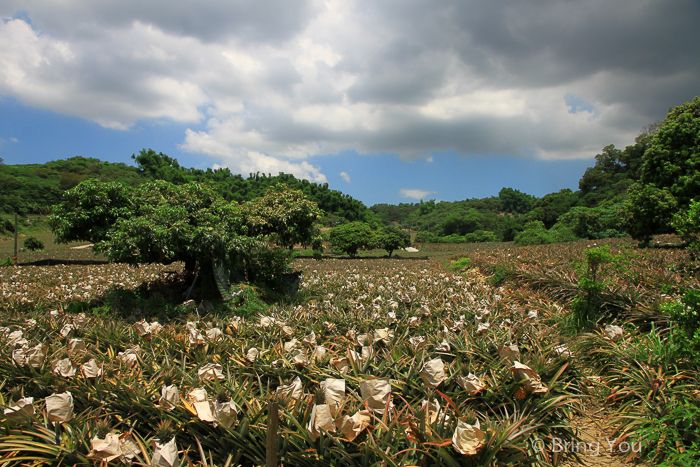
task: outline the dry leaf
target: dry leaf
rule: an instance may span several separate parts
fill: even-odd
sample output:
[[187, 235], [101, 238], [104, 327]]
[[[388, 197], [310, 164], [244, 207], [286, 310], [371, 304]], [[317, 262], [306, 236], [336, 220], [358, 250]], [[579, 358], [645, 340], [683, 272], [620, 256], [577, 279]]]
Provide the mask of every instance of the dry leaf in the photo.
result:
[[14, 404], [4, 409], [4, 414], [7, 419], [15, 420], [19, 421], [27, 419], [24, 417], [34, 415], [35, 411], [33, 404], [33, 397], [23, 397], [11, 404]]
[[69, 340], [68, 346], [70, 352], [84, 351], [86, 350], [86, 346], [85, 342], [81, 339], [74, 338]]
[[521, 359], [521, 355], [518, 346], [513, 344], [506, 346], [507, 345], [498, 346], [497, 350], [500, 357], [507, 360], [512, 364], [512, 363]]
[[391, 341], [394, 337], [394, 332], [389, 328], [385, 328], [381, 329], [374, 330], [374, 343], [382, 343], [387, 346], [389, 346]]
[[312, 331], [311, 333], [307, 335], [303, 338], [302, 342], [307, 345], [316, 345], [316, 336], [314, 332]]
[[143, 320], [136, 323], [134, 325], [142, 337], [150, 335], [152, 333], [152, 329], [151, 324], [147, 323], [145, 319], [143, 319]]
[[164, 444], [162, 444], [156, 440], [152, 440], [154, 452], [151, 462], [151, 466], [164, 467], [171, 467], [179, 463], [178, 460], [178, 451], [176, 443], [174, 436], [171, 440]]
[[217, 342], [223, 339], [223, 333], [220, 328], [215, 327], [206, 331], [206, 338], [212, 341]]
[[611, 341], [615, 342], [621, 339], [624, 333], [624, 331], [622, 327], [614, 325], [607, 325], [604, 332], [605, 334], [605, 338]]
[[470, 396], [474, 396], [486, 388], [486, 384], [479, 378], [475, 374], [469, 373], [467, 377], [459, 376], [456, 378], [458, 383], [461, 387], [467, 391]]
[[222, 403], [215, 399], [214, 406], [214, 413], [217, 423], [227, 428], [233, 427], [237, 420], [238, 411], [237, 407], [233, 401], [229, 401]]
[[77, 368], [69, 358], [67, 358], [60, 360], [53, 362], [53, 372], [58, 375], [65, 377], [71, 378], [75, 376]]
[[325, 402], [330, 408], [332, 413], [335, 415], [335, 411], [342, 405], [345, 399], [345, 379], [333, 379], [329, 378], [321, 382], [320, 386], [324, 394]]
[[290, 341], [285, 343], [284, 346], [284, 351], [288, 353], [295, 349], [295, 348], [299, 346], [299, 341], [295, 338]]
[[102, 439], [95, 437], [91, 440], [91, 446], [92, 450], [87, 457], [91, 459], [99, 459], [108, 462], [117, 458], [122, 455], [119, 436], [113, 433], [109, 433]]
[[88, 379], [96, 379], [102, 375], [102, 366], [98, 365], [94, 358], [81, 365], [81, 371], [84, 377]]
[[259, 351], [255, 348], [254, 347], [250, 349], [249, 349], [247, 353], [246, 354], [246, 360], [251, 363], [252, 363], [256, 360], [259, 355]]

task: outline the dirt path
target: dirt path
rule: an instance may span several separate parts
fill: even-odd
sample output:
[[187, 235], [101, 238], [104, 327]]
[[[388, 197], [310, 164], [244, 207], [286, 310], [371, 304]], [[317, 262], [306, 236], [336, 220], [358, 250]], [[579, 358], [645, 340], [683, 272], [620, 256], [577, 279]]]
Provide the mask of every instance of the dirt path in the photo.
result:
[[635, 451], [639, 451], [640, 447], [639, 443], [629, 439], [618, 444], [611, 428], [607, 426], [613, 415], [612, 409], [602, 406], [591, 406], [583, 414], [572, 421], [572, 426], [576, 427], [580, 432], [581, 441], [575, 445], [567, 444], [565, 439], [557, 443], [557, 449], [563, 453], [568, 452], [578, 452], [580, 461], [568, 456], [555, 465], [566, 467], [583, 465], [590, 466], [625, 467], [629, 466], [644, 467], [651, 466], [652, 464], [640, 462], [630, 455]]

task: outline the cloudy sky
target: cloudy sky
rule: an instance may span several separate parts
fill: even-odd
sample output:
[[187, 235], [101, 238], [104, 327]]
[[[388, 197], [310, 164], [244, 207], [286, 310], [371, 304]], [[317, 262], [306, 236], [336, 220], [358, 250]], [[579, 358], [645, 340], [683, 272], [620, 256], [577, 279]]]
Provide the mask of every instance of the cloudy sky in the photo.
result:
[[175, 2], [168, 0], [4, 0], [0, 4], [0, 155], [8, 164], [37, 163], [80, 155], [115, 162], [131, 162], [130, 155], [148, 147], [177, 158], [182, 166], [202, 168], [226, 166], [236, 173], [290, 173], [343, 191], [367, 204], [413, 202], [422, 199], [456, 200], [496, 195], [504, 185], [539, 196], [564, 188], [576, 189], [581, 175], [605, 145], [628, 146], [644, 126], [664, 118], [669, 109], [700, 95], [700, 2], [688, 0], [517, 0], [470, 1], [466, 0], [212, 0], [200, 2]]

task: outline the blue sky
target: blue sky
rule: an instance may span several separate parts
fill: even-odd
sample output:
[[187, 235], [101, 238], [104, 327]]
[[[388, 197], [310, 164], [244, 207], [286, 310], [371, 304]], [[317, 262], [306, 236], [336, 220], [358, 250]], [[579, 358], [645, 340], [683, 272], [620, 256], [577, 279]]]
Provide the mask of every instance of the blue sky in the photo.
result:
[[700, 69], [700, 2], [653, 0], [643, 2], [493, 1], [489, 2], [408, 0], [400, 3], [362, 0], [319, 0], [196, 2], [86, 1], [6, 0], [0, 7], [0, 156], [8, 164], [39, 163], [78, 155], [131, 164], [130, 155], [148, 147], [176, 158], [184, 166], [201, 168], [227, 166], [235, 173], [290, 173], [350, 194], [367, 205], [437, 199], [449, 201], [494, 196], [505, 186], [538, 196], [565, 188], [576, 189], [581, 176], [605, 145], [630, 145], [644, 126], [664, 118], [668, 110], [699, 95]]

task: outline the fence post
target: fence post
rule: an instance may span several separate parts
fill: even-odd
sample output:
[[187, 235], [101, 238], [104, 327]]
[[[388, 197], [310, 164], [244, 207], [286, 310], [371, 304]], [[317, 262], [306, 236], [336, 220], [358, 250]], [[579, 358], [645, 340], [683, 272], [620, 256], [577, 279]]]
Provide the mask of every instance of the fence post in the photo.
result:
[[17, 213], [15, 213], [14, 232], [14, 265], [17, 266], [18, 262], [18, 226]]
[[277, 467], [277, 436], [279, 416], [278, 407], [278, 402], [277, 398], [272, 398], [268, 403], [267, 435], [266, 454], [266, 463], [267, 467]]

